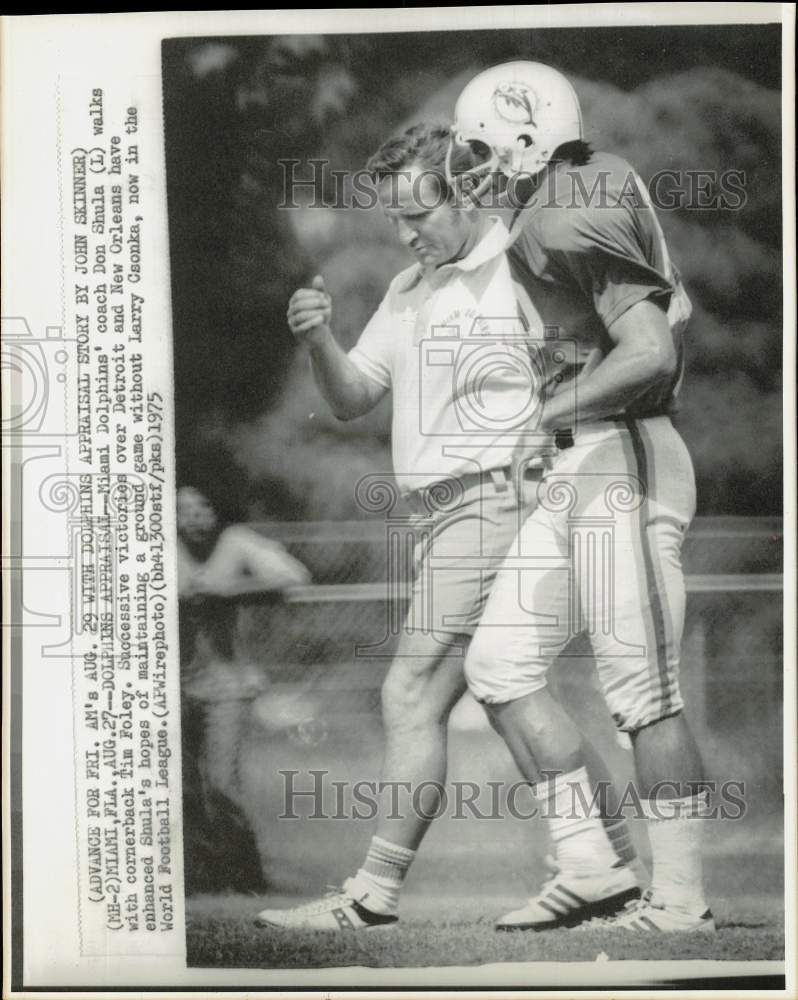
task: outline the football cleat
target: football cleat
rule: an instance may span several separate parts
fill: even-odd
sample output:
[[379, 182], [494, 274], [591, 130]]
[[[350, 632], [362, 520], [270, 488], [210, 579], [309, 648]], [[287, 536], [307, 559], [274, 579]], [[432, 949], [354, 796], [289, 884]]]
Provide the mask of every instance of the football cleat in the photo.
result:
[[254, 919], [255, 926], [277, 929], [336, 931], [350, 931], [364, 929], [372, 929], [396, 923], [399, 918], [394, 914], [381, 914], [370, 910], [352, 896], [348, 890], [348, 883], [352, 880], [347, 880], [341, 888], [332, 889], [319, 899], [288, 909], [267, 909], [260, 912]]
[[535, 896], [531, 897], [524, 906], [501, 917], [495, 924], [497, 930], [528, 930], [539, 931], [574, 927], [593, 918], [615, 914], [640, 897], [640, 888], [634, 872], [619, 861], [614, 867], [600, 873], [563, 873], [550, 864], [554, 872]]
[[593, 920], [582, 926], [592, 929], [632, 932], [653, 933], [693, 932], [706, 933], [714, 933], [716, 928], [711, 910], [707, 908], [700, 915], [693, 911], [687, 911], [657, 902], [651, 889], [647, 889], [640, 899], [630, 902], [623, 911], [613, 916]]

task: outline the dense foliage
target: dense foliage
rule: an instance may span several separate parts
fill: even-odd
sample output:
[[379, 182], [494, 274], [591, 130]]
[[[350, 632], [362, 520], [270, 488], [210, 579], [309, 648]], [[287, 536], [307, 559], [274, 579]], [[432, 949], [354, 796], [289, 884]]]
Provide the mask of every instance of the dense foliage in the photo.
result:
[[[627, 157], [648, 181], [658, 170], [744, 172], [745, 204], [735, 210], [679, 207], [660, 216], [696, 307], [689, 333], [688, 376], [678, 423], [696, 459], [701, 513], [779, 514], [781, 506], [781, 299], [780, 42], [778, 25], [428, 33], [168, 40], [164, 45], [165, 116], [172, 270], [179, 478], [201, 483], [232, 517], [245, 515], [226, 502], [237, 497], [256, 517], [356, 517], [352, 488], [361, 474], [389, 468], [387, 402], [375, 416], [342, 426], [329, 415], [285, 326], [285, 308], [292, 290], [321, 270], [335, 301], [335, 332], [351, 345], [395, 272], [408, 263], [377, 212], [326, 208], [282, 209], [285, 170], [278, 161], [326, 158], [333, 170], [356, 171], [384, 138], [412, 120], [449, 117], [458, 91], [471, 75], [491, 63], [518, 57], [549, 62], [571, 76], [580, 96], [591, 144]], [[329, 200], [335, 183], [329, 175], [322, 195]]]

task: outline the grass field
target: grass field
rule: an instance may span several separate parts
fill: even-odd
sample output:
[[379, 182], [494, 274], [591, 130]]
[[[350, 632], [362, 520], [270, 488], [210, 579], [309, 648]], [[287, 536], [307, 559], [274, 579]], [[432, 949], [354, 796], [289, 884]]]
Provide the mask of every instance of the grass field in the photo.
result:
[[[546, 877], [542, 858], [549, 849], [543, 822], [505, 815], [499, 820], [455, 819], [448, 813], [433, 823], [404, 884], [399, 926], [345, 934], [271, 931], [255, 927], [252, 919], [262, 908], [294, 905], [319, 896], [328, 884], [352, 874], [360, 864], [374, 825], [370, 822], [308, 819], [309, 802], [295, 805], [304, 818], [291, 820], [278, 817], [284, 802], [280, 769], [297, 769], [299, 787], [310, 788], [310, 769], [321, 768], [334, 780], [376, 779], [381, 755], [381, 734], [352, 718], [322, 743], [298, 743], [280, 733], [253, 745], [245, 766], [248, 808], [253, 819], [271, 891], [266, 895], [196, 896], [187, 900], [187, 957], [189, 966], [213, 970], [237, 969], [265, 984], [291, 974], [290, 985], [304, 986], [318, 970], [341, 969], [337, 977], [327, 971], [321, 985], [346, 985], [346, 976], [382, 975], [381, 982], [406, 984], [408, 975], [429, 976], [431, 967], [450, 971], [452, 985], [465, 985], [499, 967], [502, 983], [511, 967], [520, 986], [566, 981], [582, 962], [609, 976], [621, 961], [635, 969], [634, 960], [665, 963], [656, 981], [688, 973], [697, 963], [784, 962], [784, 845], [780, 799], [769, 769], [754, 754], [735, 751], [733, 741], [707, 732], [703, 741], [714, 777], [746, 779], [746, 812], [739, 821], [713, 823], [706, 836], [706, 887], [718, 928], [716, 935], [622, 936], [605, 930], [496, 933], [492, 919], [520, 904]], [[490, 779], [516, 780], [518, 775], [501, 741], [489, 730], [453, 730], [449, 742], [449, 780], [474, 780], [482, 789]], [[592, 743], [600, 747], [619, 782], [631, 778], [631, 757], [616, 742], [611, 724], [588, 706], [581, 721]], [[644, 862], [648, 863], [644, 821], [631, 819], [630, 828]], [[305, 970], [294, 975], [283, 970]]]
[[[461, 966], [522, 962], [585, 962], [623, 960], [781, 961], [784, 957], [783, 908], [778, 889], [782, 878], [781, 857], [774, 855], [748, 859], [749, 864], [730, 856], [710, 858], [707, 881], [723, 890], [711, 898], [719, 931], [714, 935], [624, 936], [605, 930], [496, 933], [491, 918], [519, 903], [518, 892], [491, 893], [490, 879], [484, 875], [475, 891], [472, 878], [469, 892], [440, 894], [433, 879], [421, 877], [403, 899], [401, 923], [397, 926], [343, 934], [318, 932], [290, 933], [255, 928], [251, 918], [264, 906], [289, 906], [299, 901], [296, 895], [272, 894], [265, 896], [200, 896], [188, 901], [188, 965], [204, 967], [251, 969], [311, 969], [353, 966], [379, 968]], [[451, 885], [451, 880], [445, 877], [438, 884]]]

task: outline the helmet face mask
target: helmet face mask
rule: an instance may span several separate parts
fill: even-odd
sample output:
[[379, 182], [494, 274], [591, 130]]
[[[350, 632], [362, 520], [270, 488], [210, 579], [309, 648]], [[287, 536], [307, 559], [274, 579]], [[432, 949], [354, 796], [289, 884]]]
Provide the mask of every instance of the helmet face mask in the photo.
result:
[[[469, 142], [459, 137], [453, 127], [445, 162], [445, 171], [447, 182], [454, 193], [457, 201], [469, 201], [477, 204], [493, 185], [495, 175], [500, 169], [498, 155], [482, 142]], [[453, 165], [458, 153], [468, 154], [470, 159], [477, 159], [477, 164], [464, 170], [455, 170]]]
[[[467, 84], [457, 101], [450, 148], [468, 145], [474, 152], [485, 148], [489, 153], [482, 160], [475, 186], [467, 194], [472, 198], [487, 191], [489, 185], [483, 175], [487, 170], [492, 178], [499, 172], [509, 179], [521, 173], [531, 178], [543, 170], [558, 147], [565, 143], [583, 139], [581, 113], [577, 97], [570, 82], [557, 71], [540, 63], [516, 61], [497, 66], [480, 73]], [[457, 191], [466, 189], [469, 182], [463, 179], [474, 170], [459, 176], [450, 170], [452, 159], [451, 155], [447, 159], [447, 179]]]

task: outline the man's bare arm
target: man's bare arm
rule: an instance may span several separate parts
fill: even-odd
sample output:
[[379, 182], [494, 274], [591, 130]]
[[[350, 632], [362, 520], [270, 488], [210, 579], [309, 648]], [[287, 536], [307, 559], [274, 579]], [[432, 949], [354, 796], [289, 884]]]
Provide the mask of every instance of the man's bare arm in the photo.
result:
[[373, 409], [388, 390], [360, 371], [336, 342], [329, 327], [322, 327], [322, 335], [310, 345], [311, 367], [317, 384], [336, 417], [345, 421], [361, 416]]
[[227, 527], [220, 537], [210, 557], [194, 574], [193, 594], [228, 598], [265, 591], [282, 592], [310, 583], [310, 572], [277, 542], [264, 538], [244, 525]]
[[547, 400], [539, 427], [545, 433], [568, 427], [573, 421], [574, 403], [577, 407], [577, 422], [589, 422], [619, 413], [643, 392], [675, 372], [678, 359], [666, 313], [660, 306], [649, 300], [642, 300], [622, 314], [611, 326], [608, 331], [614, 346], [599, 364], [580, 376], [552, 398]]
[[316, 383], [337, 418], [347, 420], [363, 415], [373, 409], [388, 390], [361, 372], [335, 340], [330, 327], [331, 311], [331, 298], [325, 291], [322, 278], [316, 275], [310, 289], [299, 289], [291, 298], [287, 314], [289, 326], [297, 341], [307, 344], [310, 350], [312, 369]]

